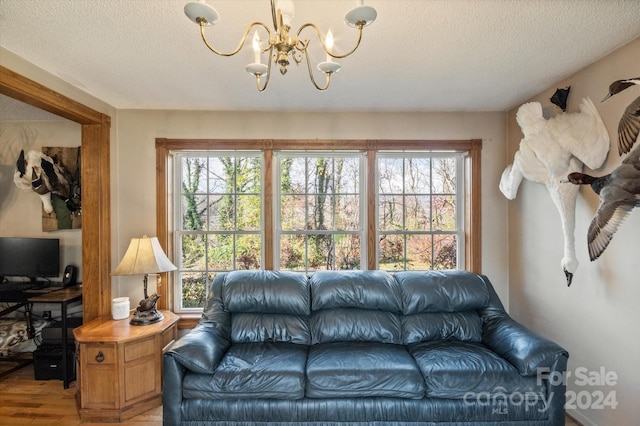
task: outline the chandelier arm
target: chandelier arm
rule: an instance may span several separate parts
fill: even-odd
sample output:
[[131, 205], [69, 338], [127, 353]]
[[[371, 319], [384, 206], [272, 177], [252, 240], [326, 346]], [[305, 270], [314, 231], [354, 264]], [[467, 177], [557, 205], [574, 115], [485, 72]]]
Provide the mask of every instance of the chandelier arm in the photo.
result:
[[325, 85], [324, 87], [320, 87], [317, 83], [314, 77], [308, 52], [305, 50], [304, 52], [306, 60], [308, 71], [312, 83], [318, 91], [324, 91], [329, 88], [330, 82], [331, 72], [325, 72], [326, 78]]
[[[363, 25], [359, 22], [356, 27], [358, 31], [358, 35], [355, 46], [351, 50], [344, 54], [336, 54], [330, 51], [327, 47], [325, 43], [325, 38], [322, 34], [321, 30], [315, 24], [311, 23], [306, 23], [300, 27], [296, 34], [296, 49], [302, 51], [306, 51], [308, 46], [308, 42], [305, 44], [300, 41], [300, 34], [305, 28], [310, 27], [314, 29], [319, 40], [322, 46], [324, 51], [330, 56], [334, 58], [339, 59], [345, 58], [352, 54], [359, 46], [361, 42], [363, 29]], [[302, 44], [302, 48], [298, 47], [298, 43]]]
[[[260, 74], [255, 74], [256, 78], [256, 82], [258, 91], [261, 92], [265, 91], [267, 87], [270, 80], [271, 70], [271, 65], [273, 61], [269, 59], [267, 68], [266, 79], [263, 87], [260, 86], [261, 76]], [[269, 50], [269, 57], [270, 59], [273, 51], [273, 45], [272, 45]]]
[[206, 22], [200, 22], [200, 30], [203, 41], [205, 44], [212, 52], [221, 56], [225, 56], [227, 57], [232, 56], [238, 53], [244, 45], [246, 41], [251, 30], [256, 26], [264, 28], [267, 31], [269, 39], [271, 38], [271, 32], [265, 24], [261, 22], [254, 22], [249, 25], [245, 31], [243, 35], [239, 44], [236, 49], [230, 52], [225, 52], [218, 50], [211, 45], [207, 39], [205, 33], [204, 29], [206, 25]]
[[271, 12], [272, 16], [273, 26], [277, 32], [279, 28], [278, 23], [276, 9], [275, 0], [272, 0], [270, 1], [271, 5]]

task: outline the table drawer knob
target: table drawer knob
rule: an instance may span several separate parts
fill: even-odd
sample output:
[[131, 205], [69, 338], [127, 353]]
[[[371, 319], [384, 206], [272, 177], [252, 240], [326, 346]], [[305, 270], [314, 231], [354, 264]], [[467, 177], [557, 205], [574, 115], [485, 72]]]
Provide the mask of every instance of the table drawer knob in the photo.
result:
[[95, 358], [96, 362], [100, 363], [104, 361], [105, 358], [103, 353], [101, 350], [96, 356]]

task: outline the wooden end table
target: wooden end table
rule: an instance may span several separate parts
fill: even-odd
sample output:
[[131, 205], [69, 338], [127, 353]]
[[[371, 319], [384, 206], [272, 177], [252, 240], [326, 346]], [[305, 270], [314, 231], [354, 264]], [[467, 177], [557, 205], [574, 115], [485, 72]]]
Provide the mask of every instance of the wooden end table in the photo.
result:
[[76, 395], [81, 422], [121, 422], [162, 404], [162, 356], [167, 347], [177, 338], [177, 326], [178, 316], [169, 311], [161, 311], [164, 317], [162, 321], [149, 325], [140, 326], [129, 324], [130, 319], [113, 320], [109, 317], [98, 318], [74, 329], [77, 348], [77, 365]]

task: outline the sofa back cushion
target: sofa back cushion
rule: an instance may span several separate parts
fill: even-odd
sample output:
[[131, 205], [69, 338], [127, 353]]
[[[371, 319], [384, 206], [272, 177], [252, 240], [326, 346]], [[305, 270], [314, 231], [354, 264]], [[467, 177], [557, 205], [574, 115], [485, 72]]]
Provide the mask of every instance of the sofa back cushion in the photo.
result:
[[485, 283], [479, 275], [464, 271], [429, 271], [425, 272], [411, 271], [403, 271], [394, 274], [400, 288], [403, 302], [402, 340], [404, 344], [438, 340], [454, 340], [478, 342], [482, 341], [482, 320], [477, 310], [486, 307], [489, 301], [489, 293]]
[[351, 341], [363, 341], [400, 344], [401, 340], [401, 321], [402, 301], [398, 284], [391, 275], [383, 271], [321, 271], [313, 274], [310, 279], [311, 295], [311, 316], [310, 323], [312, 344]]
[[235, 343], [264, 342], [287, 342], [303, 344], [310, 344], [309, 320], [310, 304], [309, 286], [307, 276], [303, 273], [260, 270], [262, 271], [235, 271], [228, 273], [222, 286], [222, 298], [225, 310], [231, 313], [231, 340]]

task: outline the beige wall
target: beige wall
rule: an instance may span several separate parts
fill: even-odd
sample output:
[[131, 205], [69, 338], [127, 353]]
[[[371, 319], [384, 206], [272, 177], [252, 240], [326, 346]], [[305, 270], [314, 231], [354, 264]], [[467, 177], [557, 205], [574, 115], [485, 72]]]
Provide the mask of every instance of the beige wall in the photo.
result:
[[[640, 231], [640, 211], [634, 211], [623, 224], [602, 256], [594, 262], [589, 261], [586, 238], [587, 229], [599, 203], [597, 195], [588, 187], [582, 187], [577, 201], [575, 237], [577, 257], [580, 263], [571, 287], [567, 287], [559, 265], [562, 256], [563, 240], [559, 217], [545, 187], [540, 184], [524, 181], [515, 200], [509, 203], [509, 301], [512, 315], [536, 331], [557, 341], [569, 351], [568, 402], [575, 394], [583, 399], [574, 402], [575, 408], [568, 406], [568, 412], [585, 424], [604, 425], [636, 425], [640, 416], [640, 341], [637, 327], [640, 317], [637, 306], [640, 295], [637, 254]], [[592, 98], [610, 134], [612, 148], [604, 166], [596, 171], [584, 169], [586, 173], [602, 176], [618, 166], [621, 160], [617, 148], [617, 131], [618, 121], [626, 106], [640, 94], [640, 87], [635, 87], [602, 103], [601, 99], [607, 94], [609, 84], [615, 80], [639, 76], [640, 38], [632, 42], [567, 79], [558, 83], [531, 100], [539, 101], [551, 116], [561, 111], [548, 101], [556, 88], [572, 86], [567, 112], [576, 112], [582, 97]], [[582, 371], [600, 373], [601, 367], [618, 375], [616, 386], [582, 386]], [[512, 161], [522, 135], [516, 122], [514, 109], [508, 115], [508, 162]], [[619, 405], [614, 409], [578, 408], [591, 398], [595, 401], [600, 392], [613, 392]]]
[[[280, 139], [465, 139], [483, 138], [482, 163], [482, 198], [483, 272], [489, 276], [506, 306], [508, 298], [506, 235], [507, 202], [497, 188], [502, 166], [505, 162], [505, 113], [492, 113], [293, 113], [245, 112], [155, 111], [122, 110], [118, 116], [118, 143], [113, 172], [117, 178], [112, 199], [117, 212], [113, 219], [116, 235], [113, 242], [115, 248], [114, 263], [121, 258], [132, 236], [155, 235], [155, 138]], [[139, 300], [140, 292], [136, 279], [120, 276], [118, 286], [114, 287], [114, 296], [128, 296], [135, 300]]]

